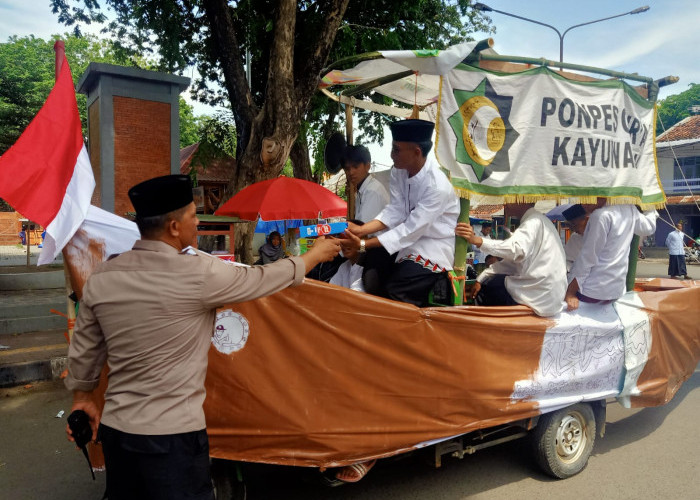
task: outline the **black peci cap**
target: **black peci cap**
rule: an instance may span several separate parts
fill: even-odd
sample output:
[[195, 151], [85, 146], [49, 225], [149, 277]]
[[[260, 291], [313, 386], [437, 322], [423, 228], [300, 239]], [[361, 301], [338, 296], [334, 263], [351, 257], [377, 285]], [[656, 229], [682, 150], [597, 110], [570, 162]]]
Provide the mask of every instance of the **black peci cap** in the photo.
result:
[[137, 217], [148, 217], [160, 215], [182, 208], [193, 201], [192, 185], [188, 175], [170, 175], [153, 178], [138, 184], [129, 189], [128, 195], [136, 211]]
[[572, 221], [586, 215], [586, 211], [581, 204], [573, 205], [562, 212], [562, 214], [566, 221]]
[[401, 142], [408, 142], [419, 143], [431, 141], [433, 132], [435, 127], [434, 123], [425, 120], [413, 119], [407, 119], [394, 122], [390, 125], [391, 130], [394, 141]]

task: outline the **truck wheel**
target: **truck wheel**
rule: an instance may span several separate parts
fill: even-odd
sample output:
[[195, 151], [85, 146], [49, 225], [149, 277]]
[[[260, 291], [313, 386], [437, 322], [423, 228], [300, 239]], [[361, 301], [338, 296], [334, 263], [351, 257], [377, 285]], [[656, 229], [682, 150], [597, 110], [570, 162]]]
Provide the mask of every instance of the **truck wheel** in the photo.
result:
[[544, 472], [556, 478], [563, 479], [577, 474], [583, 470], [586, 466], [594, 444], [596, 429], [594, 413], [589, 404], [581, 403], [541, 416], [537, 425], [533, 432], [533, 448], [535, 459]]
[[246, 488], [239, 469], [235, 463], [226, 460], [218, 459], [211, 459], [211, 473], [215, 496], [216, 500], [246, 500]]

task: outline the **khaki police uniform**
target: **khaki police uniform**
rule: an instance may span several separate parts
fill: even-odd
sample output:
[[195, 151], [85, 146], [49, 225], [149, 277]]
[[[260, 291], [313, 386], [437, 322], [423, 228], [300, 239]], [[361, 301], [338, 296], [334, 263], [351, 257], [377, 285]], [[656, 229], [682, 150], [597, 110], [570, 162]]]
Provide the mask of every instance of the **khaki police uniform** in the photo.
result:
[[[202, 453], [208, 468], [208, 447], [203, 429], [206, 425], [202, 406], [205, 398], [204, 382], [216, 308], [224, 304], [254, 299], [303, 282], [305, 264], [299, 257], [281, 260], [267, 266], [246, 267], [229, 264], [207, 254], [191, 250], [181, 252], [162, 241], [138, 240], [132, 250], [102, 264], [90, 277], [85, 286], [73, 338], [69, 348], [69, 369], [65, 384], [69, 390], [91, 391], [96, 387], [105, 360], [109, 368], [109, 379], [101, 422], [108, 432], [117, 431], [122, 441], [133, 435], [150, 437], [146, 445], [127, 443], [126, 448], [144, 447], [147, 453], [174, 446], [165, 438], [158, 440], [156, 436], [180, 435], [200, 431], [198, 447], [206, 446]], [[168, 491], [161, 494], [141, 492], [144, 498], [175, 498]], [[109, 481], [110, 464], [108, 451], [105, 446]]]

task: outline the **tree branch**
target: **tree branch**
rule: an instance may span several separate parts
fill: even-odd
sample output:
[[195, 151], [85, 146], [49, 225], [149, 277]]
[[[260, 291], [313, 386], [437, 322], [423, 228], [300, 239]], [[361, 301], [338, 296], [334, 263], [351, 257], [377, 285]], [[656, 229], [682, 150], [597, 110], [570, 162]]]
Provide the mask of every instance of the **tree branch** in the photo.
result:
[[[272, 102], [282, 106], [282, 108], [277, 107], [276, 111], [285, 110], [294, 111], [293, 101], [295, 96], [290, 90], [294, 88], [294, 73], [293, 69], [294, 53], [294, 42], [296, 23], [296, 2], [292, 0], [279, 0], [275, 16], [273, 41], [271, 46], [268, 73], [268, 81], [266, 103]], [[294, 120], [291, 116], [287, 119]]]
[[247, 145], [252, 122], [258, 111], [249, 88], [244, 69], [243, 60], [230, 14], [227, 0], [203, 0], [203, 5], [210, 29], [210, 35], [216, 48], [217, 58], [221, 68], [235, 120], [238, 137], [238, 152]]
[[336, 33], [339, 28], [350, 0], [330, 0], [326, 12], [323, 14], [325, 21], [318, 33], [315, 44], [300, 72], [295, 91], [297, 104], [302, 112], [306, 107], [310, 98], [316, 90], [320, 79], [320, 71], [325, 65], [335, 39]]

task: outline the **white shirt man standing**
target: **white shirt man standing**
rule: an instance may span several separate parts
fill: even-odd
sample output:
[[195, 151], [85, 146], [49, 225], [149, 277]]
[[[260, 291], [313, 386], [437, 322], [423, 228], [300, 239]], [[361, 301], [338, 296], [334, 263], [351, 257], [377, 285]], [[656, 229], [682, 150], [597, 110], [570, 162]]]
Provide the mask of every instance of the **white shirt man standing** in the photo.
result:
[[687, 279], [691, 279], [687, 274], [687, 270], [685, 260], [684, 240], [685, 236], [683, 232], [683, 226], [682, 222], [678, 222], [675, 227], [675, 230], [669, 233], [664, 244], [669, 248], [669, 261], [668, 272], [670, 279], [678, 276]]
[[581, 251], [583, 240], [583, 236], [588, 220], [588, 215], [582, 205], [576, 204], [564, 210], [562, 214], [573, 232], [564, 246], [566, 257], [567, 274], [570, 270]]
[[[488, 254], [484, 253], [479, 247], [474, 246], [474, 263], [485, 264], [486, 258]], [[488, 222], [484, 222], [481, 226], [479, 235], [484, 239], [491, 239], [491, 232], [492, 224]]]

